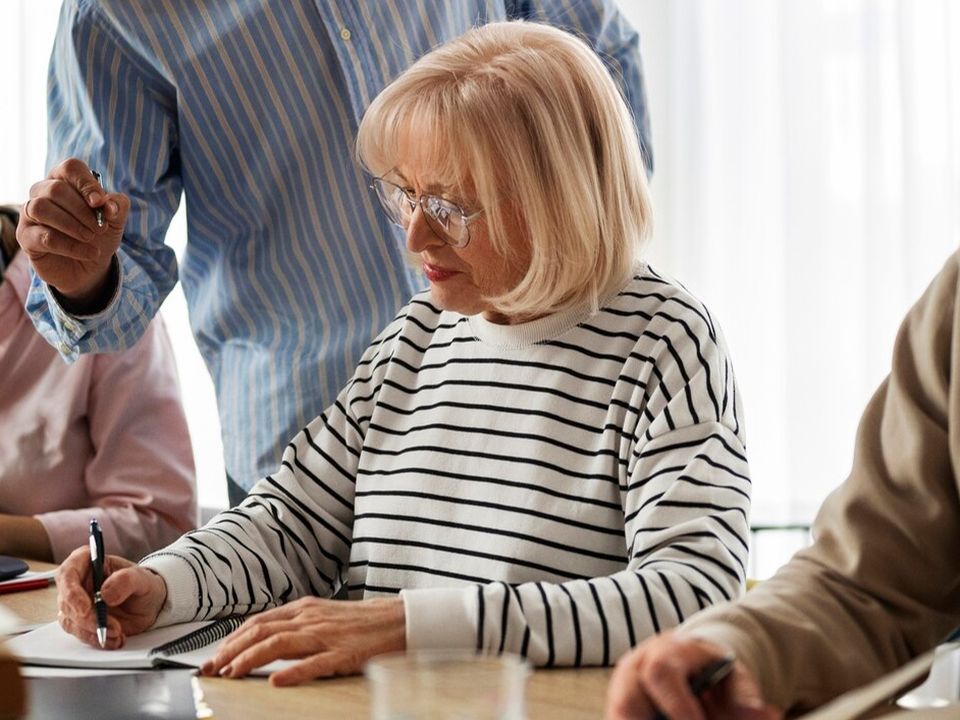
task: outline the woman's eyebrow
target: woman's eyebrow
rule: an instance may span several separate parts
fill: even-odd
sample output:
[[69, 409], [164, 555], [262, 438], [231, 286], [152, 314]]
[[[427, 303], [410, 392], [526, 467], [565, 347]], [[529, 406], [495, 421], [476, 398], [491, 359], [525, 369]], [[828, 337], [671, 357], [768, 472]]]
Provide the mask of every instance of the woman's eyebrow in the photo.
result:
[[[433, 183], [423, 187], [422, 190], [425, 194], [436, 195], [447, 198], [459, 204], [470, 204], [471, 201], [462, 195], [460, 191], [440, 183]], [[413, 185], [400, 170], [395, 167], [385, 174], [395, 176], [400, 183], [409, 186]]]

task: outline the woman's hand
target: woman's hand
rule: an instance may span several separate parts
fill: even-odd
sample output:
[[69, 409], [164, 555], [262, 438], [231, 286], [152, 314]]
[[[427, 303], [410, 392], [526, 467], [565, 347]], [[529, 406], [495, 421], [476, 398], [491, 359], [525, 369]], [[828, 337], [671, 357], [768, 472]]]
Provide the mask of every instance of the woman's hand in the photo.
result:
[[658, 711], [667, 717], [694, 720], [779, 720], [783, 714], [764, 701], [755, 679], [741, 663], [735, 662], [732, 674], [715, 687], [703, 692], [698, 699], [689, 690], [689, 680], [707, 664], [724, 656], [724, 650], [708, 642], [683, 637], [671, 632], [665, 632], [645, 642], [620, 659], [612, 676], [608, 692], [606, 720], [637, 720], [654, 718]]
[[[96, 312], [116, 287], [112, 271], [113, 257], [121, 241], [130, 205], [129, 198], [119, 193], [106, 194], [87, 166], [79, 160], [70, 159], [57, 166], [46, 179], [35, 184], [30, 191], [30, 199], [22, 206], [16, 238], [38, 275], [61, 295], [72, 312]], [[102, 214], [103, 226], [98, 225], [97, 210]]]
[[223, 641], [213, 659], [200, 668], [203, 674], [239, 678], [256, 668], [278, 659], [303, 659], [298, 664], [270, 675], [270, 683], [275, 686], [293, 685], [318, 677], [358, 674], [368, 659], [382, 653], [405, 650], [405, 614], [402, 598], [396, 598], [355, 601], [337, 601], [308, 597], [262, 613], [249, 619], [236, 631]]
[[[161, 576], [120, 557], [107, 555], [104, 560], [105, 579], [101, 588], [101, 596], [108, 608], [108, 634], [105, 649], [116, 649], [123, 645], [127, 636], [139, 634], [153, 625], [166, 599], [167, 587]], [[89, 645], [99, 647], [96, 632], [96, 619], [92, 601], [93, 583], [89, 548], [83, 547], [76, 550], [61, 564], [56, 573], [56, 583], [58, 588], [59, 622], [64, 629]]]

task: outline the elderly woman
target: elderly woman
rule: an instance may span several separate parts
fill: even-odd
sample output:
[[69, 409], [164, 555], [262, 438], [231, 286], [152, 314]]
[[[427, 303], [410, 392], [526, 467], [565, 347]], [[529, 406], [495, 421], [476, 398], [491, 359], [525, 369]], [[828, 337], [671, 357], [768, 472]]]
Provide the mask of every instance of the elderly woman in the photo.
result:
[[[648, 191], [635, 127], [612, 78], [584, 43], [561, 31], [533, 24], [507, 23], [482, 26], [424, 56], [374, 100], [359, 129], [358, 150], [384, 211], [406, 231], [406, 244], [430, 282], [372, 344], [337, 401], [290, 442], [277, 473], [260, 481], [245, 502], [136, 566], [112, 560], [102, 594], [111, 609], [108, 646], [154, 625], [263, 611], [225, 641], [204, 671], [234, 678], [279, 657], [303, 660], [271, 677], [276, 685], [356, 671], [374, 654], [407, 648], [463, 648], [523, 654], [540, 666], [610, 664], [637, 642], [712, 603], [737, 596], [743, 586], [750, 487], [739, 401], [727, 352], [717, 324], [697, 299], [641, 261], [641, 246], [651, 223]], [[79, 550], [59, 573], [61, 624], [86, 642], [95, 643], [87, 554]], [[353, 603], [326, 600], [345, 585]]]

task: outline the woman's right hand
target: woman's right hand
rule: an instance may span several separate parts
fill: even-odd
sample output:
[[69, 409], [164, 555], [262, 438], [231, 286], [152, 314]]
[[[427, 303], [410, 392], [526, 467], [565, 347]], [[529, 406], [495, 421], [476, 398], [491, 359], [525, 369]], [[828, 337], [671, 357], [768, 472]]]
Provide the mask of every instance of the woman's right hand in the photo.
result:
[[[16, 238], [40, 278], [57, 290], [69, 311], [81, 314], [88, 314], [102, 310], [115, 290], [117, 280], [113, 265], [113, 258], [122, 239], [124, 227], [130, 207], [129, 198], [119, 193], [105, 193], [89, 168], [80, 160], [70, 159], [55, 167], [45, 179], [31, 187], [29, 200], [22, 206]], [[98, 211], [103, 219], [102, 226], [97, 221]]]
[[[104, 581], [101, 588], [101, 596], [107, 606], [108, 626], [106, 649], [115, 649], [123, 646], [127, 636], [138, 634], [153, 626], [166, 599], [167, 589], [164, 579], [156, 573], [117, 556], [107, 555], [104, 560]], [[93, 582], [89, 547], [83, 547], [76, 550], [61, 564], [56, 573], [56, 582], [58, 589], [59, 622], [64, 629], [89, 645], [99, 647], [96, 632], [96, 619], [92, 600]]]

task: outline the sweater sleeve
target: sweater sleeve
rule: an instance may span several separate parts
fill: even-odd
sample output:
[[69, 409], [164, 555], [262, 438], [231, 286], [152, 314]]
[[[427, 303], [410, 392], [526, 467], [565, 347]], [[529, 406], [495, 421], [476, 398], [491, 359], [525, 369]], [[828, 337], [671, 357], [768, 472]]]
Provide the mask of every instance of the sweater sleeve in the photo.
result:
[[230, 615], [255, 613], [307, 596], [332, 597], [345, 582], [353, 533], [356, 476], [365, 432], [351, 408], [376, 395], [376, 387], [382, 378], [381, 350], [385, 353], [396, 332], [396, 321], [368, 348], [353, 378], [331, 406], [306, 426], [286, 447], [279, 470], [256, 483], [240, 506], [221, 513], [207, 525], [187, 535], [166, 548], [145, 558], [141, 564], [159, 573], [167, 583], [168, 598], [155, 626]]
[[608, 665], [642, 639], [675, 625], [708, 605], [739, 596], [745, 583], [750, 484], [732, 372], [723, 343], [715, 336], [672, 342], [663, 334], [656, 357], [643, 357], [650, 374], [637, 378], [629, 404], [639, 417], [631, 439], [623, 444], [627, 471], [620, 476], [621, 519], [616, 529], [624, 535], [624, 569], [611, 575], [558, 582], [495, 583], [456, 589], [423, 588], [402, 591], [407, 618], [408, 648], [474, 647], [485, 652], [515, 652], [542, 666]]
[[783, 708], [798, 710], [819, 705], [846, 691], [869, 682], [935, 645], [957, 623], [960, 611], [960, 501], [957, 482], [960, 444], [960, 329], [958, 325], [958, 258], [955, 254], [905, 320], [896, 340], [891, 373], [868, 404], [858, 431], [853, 467], [850, 476], [825, 502], [814, 525], [815, 542], [738, 603], [709, 610], [684, 627], [684, 632], [732, 648], [757, 676], [768, 700]]

